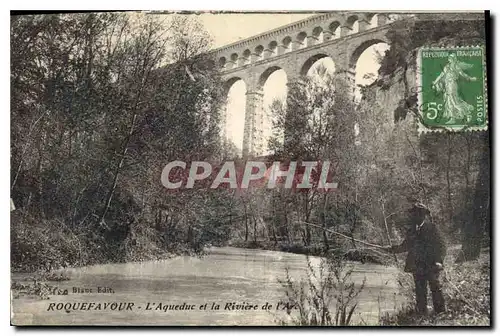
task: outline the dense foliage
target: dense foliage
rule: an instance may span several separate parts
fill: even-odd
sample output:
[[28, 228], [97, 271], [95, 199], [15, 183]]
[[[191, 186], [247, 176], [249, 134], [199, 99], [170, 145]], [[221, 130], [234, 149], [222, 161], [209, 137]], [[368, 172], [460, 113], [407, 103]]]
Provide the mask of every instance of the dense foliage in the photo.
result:
[[29, 269], [160, 256], [167, 251], [176, 252], [198, 249], [205, 239], [219, 239], [227, 233], [213, 225], [213, 213], [200, 203], [221, 207], [220, 195], [167, 194], [160, 184], [160, 174], [165, 164], [173, 159], [186, 158], [206, 159], [219, 155], [218, 117], [221, 95], [217, 69], [206, 52], [210, 45], [210, 38], [199, 23], [188, 16], [170, 16], [161, 20], [153, 16], [110, 13], [30, 16], [13, 16], [11, 24], [11, 166], [12, 170], [11, 193], [17, 210], [12, 213], [12, 260], [14, 268]]

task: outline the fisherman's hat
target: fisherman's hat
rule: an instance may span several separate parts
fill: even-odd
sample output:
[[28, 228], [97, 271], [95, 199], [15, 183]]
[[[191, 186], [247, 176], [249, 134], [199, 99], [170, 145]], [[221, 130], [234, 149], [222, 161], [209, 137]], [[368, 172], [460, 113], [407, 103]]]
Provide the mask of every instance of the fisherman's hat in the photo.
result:
[[416, 202], [413, 204], [413, 208], [416, 209], [421, 210], [425, 210], [425, 212], [430, 213], [430, 211], [428, 207], [424, 204], [420, 202]]

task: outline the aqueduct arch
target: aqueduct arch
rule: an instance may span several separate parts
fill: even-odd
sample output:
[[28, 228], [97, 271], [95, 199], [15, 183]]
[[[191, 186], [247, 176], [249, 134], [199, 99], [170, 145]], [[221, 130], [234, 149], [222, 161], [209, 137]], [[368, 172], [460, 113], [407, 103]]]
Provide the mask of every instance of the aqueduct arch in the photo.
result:
[[225, 95], [227, 95], [229, 91], [233, 84], [240, 80], [244, 80], [242, 78], [237, 76], [234, 76], [229, 78], [224, 81], [224, 91]]
[[387, 43], [389, 42], [385, 39], [379, 39], [375, 38], [375, 39], [366, 40], [356, 47], [350, 54], [349, 62], [348, 65], [349, 69], [355, 69], [356, 67], [357, 62], [362, 53], [370, 47], [376, 44], [383, 43]]
[[322, 59], [330, 56], [324, 53], [319, 53], [315, 55], [306, 60], [302, 66], [299, 72], [300, 76], [306, 76], [309, 71], [316, 62]]

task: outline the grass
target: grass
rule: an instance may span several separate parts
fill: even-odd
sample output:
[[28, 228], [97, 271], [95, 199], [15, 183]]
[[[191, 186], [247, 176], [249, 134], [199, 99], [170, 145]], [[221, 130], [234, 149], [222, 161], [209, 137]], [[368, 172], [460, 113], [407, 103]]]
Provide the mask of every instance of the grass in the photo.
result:
[[[381, 325], [388, 326], [490, 326], [491, 303], [490, 302], [490, 258], [489, 251], [484, 251], [478, 260], [459, 263], [453, 263], [456, 254], [451, 254], [447, 259], [445, 270], [441, 275], [443, 291], [447, 308], [446, 312], [438, 314], [431, 314], [427, 316], [421, 316], [415, 315], [412, 303], [393, 314], [388, 314], [382, 317], [380, 321]], [[410, 281], [400, 281], [401, 289], [407, 297], [409, 302], [414, 303], [413, 286]], [[429, 297], [428, 302], [433, 302]]]
[[168, 248], [162, 245], [158, 235], [150, 228], [144, 229], [131, 240], [130, 236], [119, 242], [109, 242], [107, 238], [94, 232], [89, 228], [77, 233], [60, 220], [38, 220], [24, 215], [21, 211], [11, 214], [11, 272], [18, 272], [34, 274], [47, 280], [57, 280], [63, 276], [54, 272], [69, 267], [78, 267], [95, 264], [100, 264], [112, 262], [123, 262], [168, 259], [175, 255], [192, 253], [192, 249], [182, 244], [172, 244]]

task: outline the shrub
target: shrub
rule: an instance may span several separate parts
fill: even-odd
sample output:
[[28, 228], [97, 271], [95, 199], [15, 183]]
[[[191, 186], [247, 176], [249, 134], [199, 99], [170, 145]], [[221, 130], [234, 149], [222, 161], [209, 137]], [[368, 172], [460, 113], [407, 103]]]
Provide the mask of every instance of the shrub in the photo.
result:
[[[346, 265], [345, 260], [332, 256], [321, 259], [318, 269], [312, 263], [310, 257], [307, 257], [307, 276], [297, 282], [291, 278], [287, 268], [285, 280], [279, 280], [285, 290], [286, 298], [286, 303], [291, 308], [286, 311], [291, 319], [291, 324], [306, 326], [346, 326], [351, 324], [353, 314], [357, 307], [357, 298], [363, 289], [365, 284], [365, 279], [359, 286], [350, 280], [353, 268]], [[292, 307], [298, 311], [298, 316], [292, 316]], [[287, 324], [287, 323], [281, 320], [281, 324]]]

